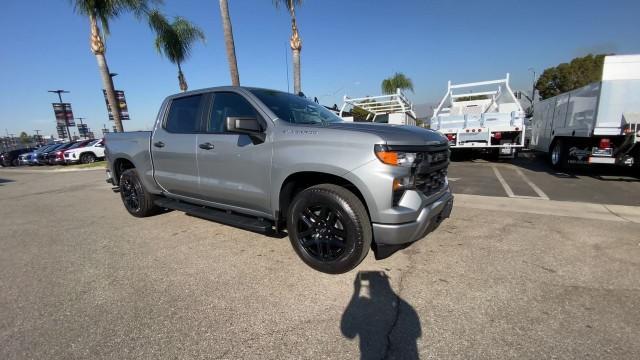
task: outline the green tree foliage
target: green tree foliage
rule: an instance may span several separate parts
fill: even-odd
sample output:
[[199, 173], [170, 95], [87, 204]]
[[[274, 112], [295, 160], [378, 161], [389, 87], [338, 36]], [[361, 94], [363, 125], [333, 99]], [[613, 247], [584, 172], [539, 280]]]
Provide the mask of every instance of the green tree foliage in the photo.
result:
[[31, 142], [32, 138], [25, 132], [24, 131], [20, 133], [19, 138], [21, 143], [25, 145]]
[[600, 81], [602, 74], [605, 54], [594, 55], [590, 54], [586, 56], [575, 58], [569, 63], [562, 63], [555, 67], [548, 68], [542, 73], [535, 86], [543, 100], [581, 87], [593, 82]]
[[413, 84], [411, 79], [406, 76], [402, 73], [396, 72], [394, 75], [382, 81], [381, 86], [382, 92], [385, 94], [394, 94], [397, 89], [406, 90], [411, 90], [413, 93]]
[[370, 115], [367, 111], [361, 108], [357, 107], [353, 107], [350, 112], [354, 118], [354, 120], [357, 120], [366, 121], [367, 116]]
[[181, 67], [182, 63], [189, 58], [193, 44], [198, 40], [205, 41], [205, 37], [204, 33], [200, 28], [181, 17], [177, 17], [171, 22], [162, 14], [157, 10], [153, 10], [149, 15], [149, 26], [156, 32], [155, 47], [159, 54], [163, 55], [172, 63], [178, 66], [178, 74], [179, 86], [182, 91], [186, 91], [188, 86]]

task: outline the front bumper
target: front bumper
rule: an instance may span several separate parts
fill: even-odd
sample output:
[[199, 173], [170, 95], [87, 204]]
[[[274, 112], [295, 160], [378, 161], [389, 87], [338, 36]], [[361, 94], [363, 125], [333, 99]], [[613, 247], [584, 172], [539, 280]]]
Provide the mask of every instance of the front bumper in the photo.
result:
[[391, 224], [373, 223], [373, 233], [376, 244], [384, 246], [389, 245], [395, 246], [400, 245], [407, 245], [422, 238], [436, 227], [444, 219], [449, 217], [453, 206], [453, 196], [449, 188], [443, 193], [437, 199], [429, 203], [423, 204], [418, 216], [415, 221], [397, 224]]

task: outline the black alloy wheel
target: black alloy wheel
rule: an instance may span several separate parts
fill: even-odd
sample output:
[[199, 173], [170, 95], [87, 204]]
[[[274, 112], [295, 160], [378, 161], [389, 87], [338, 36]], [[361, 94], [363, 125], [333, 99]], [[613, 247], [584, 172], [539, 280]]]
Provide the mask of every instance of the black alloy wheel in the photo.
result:
[[311, 256], [315, 259], [322, 262], [333, 261], [337, 259], [343, 252], [346, 246], [346, 240], [347, 232], [341, 220], [342, 214], [338, 211], [329, 207], [327, 204], [309, 206], [301, 213], [298, 219], [298, 240], [303, 249]]
[[304, 189], [295, 196], [288, 209], [287, 222], [287, 227], [291, 243], [298, 256], [308, 265], [318, 271], [331, 274], [338, 274], [347, 272], [354, 268], [362, 261], [369, 251], [373, 239], [371, 222], [363, 202], [353, 193], [344, 187], [332, 184], [321, 184]]
[[132, 215], [138, 217], [147, 217], [159, 213], [161, 209], [154, 204], [155, 196], [146, 191], [139, 178], [135, 169], [126, 169], [120, 177], [119, 190], [122, 201], [127, 211]]
[[137, 188], [136, 190], [136, 186], [130, 178], [123, 178], [121, 185], [121, 192], [123, 200], [125, 205], [129, 211], [138, 212], [140, 209], [139, 193]]

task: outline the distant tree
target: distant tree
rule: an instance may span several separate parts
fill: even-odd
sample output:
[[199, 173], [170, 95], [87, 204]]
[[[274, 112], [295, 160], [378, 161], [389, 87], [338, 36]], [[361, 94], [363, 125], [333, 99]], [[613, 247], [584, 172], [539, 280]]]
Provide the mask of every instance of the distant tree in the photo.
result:
[[[150, 3], [158, 3], [162, 0], [70, 0], [75, 12], [88, 18], [90, 26], [90, 48], [96, 58], [104, 89], [106, 92], [108, 103], [112, 109], [117, 109], [118, 105], [112, 79], [107, 63], [106, 56], [106, 48], [105, 44], [106, 38], [110, 31], [110, 22], [125, 13], [133, 13], [136, 17], [141, 18], [147, 14]], [[114, 122], [118, 132], [124, 132], [119, 111], [113, 111]]]
[[[352, 115], [354, 118], [354, 120], [367, 121], [367, 117], [372, 114], [362, 108], [354, 106], [350, 111]], [[366, 99], [368, 100], [363, 100], [362, 103], [375, 103], [375, 100], [370, 100]]]
[[353, 107], [350, 111], [355, 120], [358, 119], [356, 120], [366, 121], [367, 117], [370, 113], [363, 109], [359, 107]]
[[24, 131], [20, 133], [19, 138], [20, 142], [24, 145], [25, 145], [31, 142], [32, 140], [32, 138]]
[[411, 90], [413, 93], [413, 84], [411, 79], [407, 77], [402, 73], [397, 72], [392, 76], [383, 80], [381, 86], [383, 94], [394, 94], [398, 89], [405, 90]]
[[179, 87], [182, 92], [187, 91], [188, 87], [181, 65], [190, 55], [193, 44], [198, 40], [205, 41], [205, 36], [202, 30], [185, 19], [181, 17], [177, 17], [171, 22], [162, 14], [157, 10], [153, 10], [149, 15], [149, 23], [151, 27], [156, 33], [155, 46], [159, 54], [164, 55], [169, 61], [177, 66], [178, 72]]
[[536, 87], [542, 99], [546, 99], [581, 87], [597, 81], [601, 80], [605, 54], [594, 55], [590, 54], [586, 56], [575, 58], [569, 63], [562, 63], [555, 67], [546, 68], [536, 83]]

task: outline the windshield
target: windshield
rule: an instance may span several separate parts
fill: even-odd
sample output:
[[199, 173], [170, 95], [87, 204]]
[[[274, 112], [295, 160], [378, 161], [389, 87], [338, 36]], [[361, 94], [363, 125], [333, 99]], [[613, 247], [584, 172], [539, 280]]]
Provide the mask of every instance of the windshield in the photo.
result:
[[89, 142], [85, 141], [81, 141], [83, 142], [79, 142], [75, 143], [71, 146], [66, 149], [73, 149], [81, 147], [83, 147]]
[[338, 122], [342, 122], [342, 119], [321, 105], [313, 102], [305, 98], [291, 94], [278, 91], [262, 89], [250, 89], [250, 91], [264, 103], [279, 119], [295, 124], [320, 124]]

